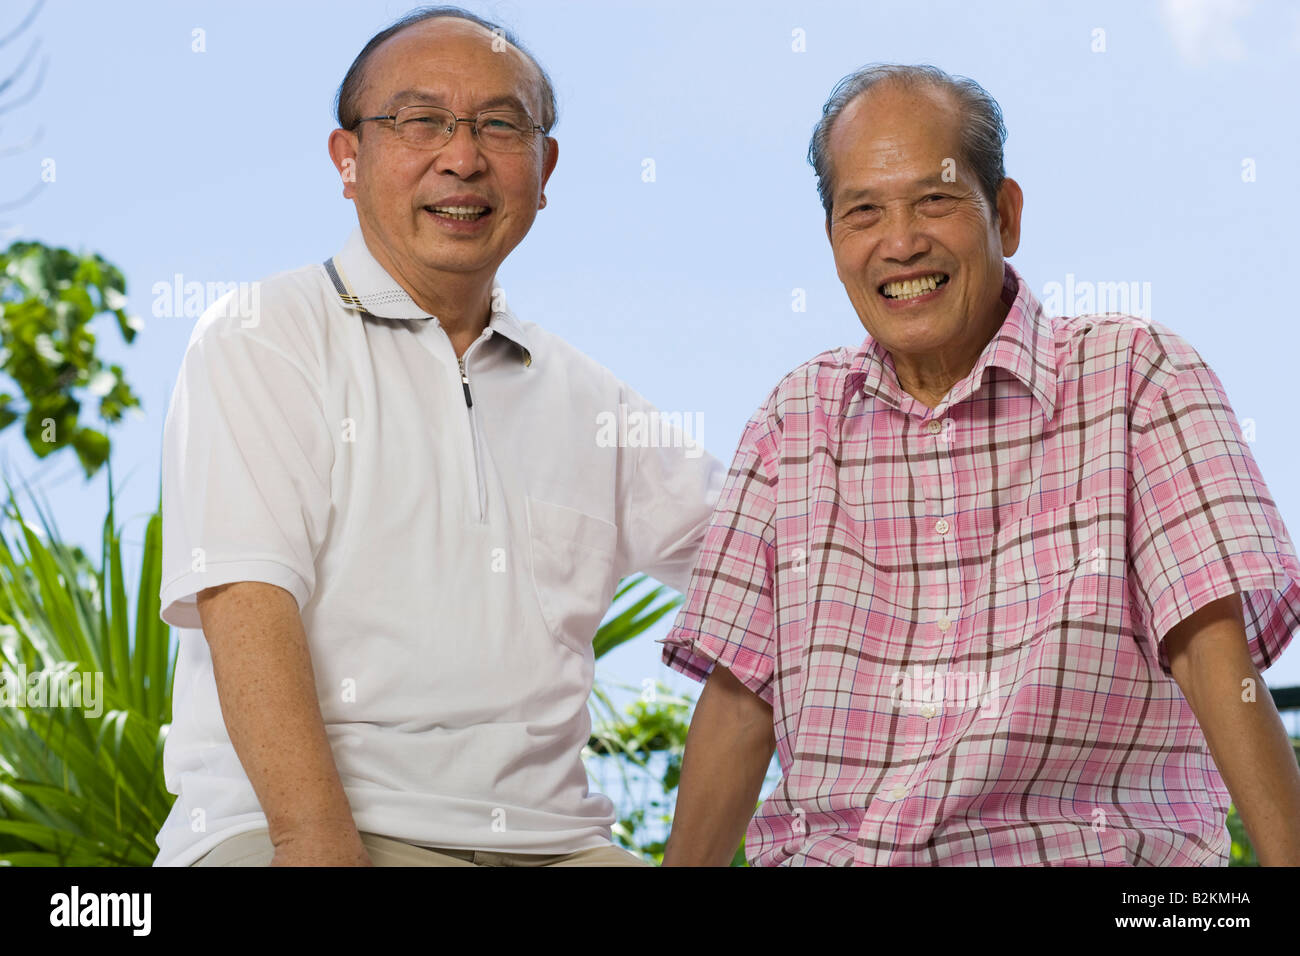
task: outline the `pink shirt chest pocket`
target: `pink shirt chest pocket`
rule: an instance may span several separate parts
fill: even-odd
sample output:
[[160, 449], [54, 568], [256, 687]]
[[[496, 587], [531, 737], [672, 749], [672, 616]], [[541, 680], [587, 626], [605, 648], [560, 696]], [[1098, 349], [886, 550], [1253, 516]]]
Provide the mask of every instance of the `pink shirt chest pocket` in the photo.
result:
[[990, 606], [995, 612], [995, 631], [1007, 641], [1025, 640], [1064, 621], [1080, 621], [1097, 615], [1107, 557], [1100, 543], [1100, 499], [1085, 498], [1029, 515], [1000, 530], [994, 541], [989, 586]]

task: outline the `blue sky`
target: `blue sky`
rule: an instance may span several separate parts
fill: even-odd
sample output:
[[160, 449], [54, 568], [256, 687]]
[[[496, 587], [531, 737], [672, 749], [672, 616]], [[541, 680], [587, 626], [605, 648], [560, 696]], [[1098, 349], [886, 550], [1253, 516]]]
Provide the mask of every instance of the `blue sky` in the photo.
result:
[[[1300, 220], [1296, 167], [1300, 138], [1288, 92], [1300, 88], [1300, 7], [1284, 2], [1081, 3], [751, 2], [739, 3], [467, 2], [466, 6], [513, 28], [551, 71], [560, 100], [560, 161], [533, 232], [500, 270], [513, 307], [591, 354], [664, 409], [700, 414], [706, 448], [728, 462], [745, 421], [782, 373], [827, 347], [860, 342], [864, 333], [835, 275], [806, 152], [809, 132], [834, 81], [869, 61], [927, 62], [975, 78], [1001, 102], [1009, 130], [1005, 164], [1026, 192], [1021, 249], [1012, 260], [1038, 293], [1065, 281], [1150, 283], [1150, 316], [1188, 338], [1221, 377], [1238, 417], [1254, 424], [1252, 449], [1294, 539], [1300, 529], [1299, 430], [1285, 404], [1300, 344], [1289, 276], [1297, 244], [1285, 224]], [[101, 253], [125, 270], [131, 310], [145, 318], [146, 330], [129, 349], [106, 321], [100, 335], [105, 355], [121, 363], [144, 403], [143, 416], [114, 431], [114, 465], [128, 541], [137, 541], [156, 499], [163, 416], [194, 316], [152, 316], [154, 283], [247, 281], [323, 259], [340, 248], [356, 219], [326, 153], [333, 93], [355, 54], [371, 35], [410, 7], [395, 2], [187, 2], [140, 0], [111, 5], [48, 0], [31, 31], [49, 60], [44, 82], [33, 101], [0, 118], [0, 150], [39, 136], [32, 148], [0, 156], [0, 203], [18, 197], [40, 180], [43, 160], [54, 159], [56, 176], [31, 202], [0, 214], [0, 239], [29, 238]], [[12, 428], [0, 439], [0, 460], [47, 497], [65, 534], [95, 551], [106, 498], [104, 477], [86, 483], [70, 455], [37, 463]], [[653, 676], [694, 693], [696, 686], [660, 667], [656, 645], [645, 639], [603, 661], [602, 675], [634, 685]], [[1292, 649], [1265, 676], [1274, 684], [1300, 684], [1300, 651]], [[0, 36], [15, 25], [28, 4], [12, 0], [0, 12]], [[13, 63], [26, 41], [0, 49], [0, 65]], [[792, 311], [794, 289], [805, 290], [807, 311]], [[654, 160], [655, 182], [643, 182], [644, 160]], [[1253, 161], [1254, 181], [1242, 181], [1245, 160]]]

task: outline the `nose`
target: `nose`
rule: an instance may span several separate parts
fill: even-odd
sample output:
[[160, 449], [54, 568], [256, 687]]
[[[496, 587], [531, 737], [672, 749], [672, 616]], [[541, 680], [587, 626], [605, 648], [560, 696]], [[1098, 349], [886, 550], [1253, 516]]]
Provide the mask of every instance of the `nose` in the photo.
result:
[[881, 224], [880, 253], [889, 260], [904, 263], [930, 250], [930, 244], [917, 214], [910, 207], [888, 209]]
[[439, 148], [435, 161], [438, 172], [451, 172], [465, 179], [486, 168], [486, 160], [473, 128], [473, 124], [470, 120], [458, 119], [449, 141]]

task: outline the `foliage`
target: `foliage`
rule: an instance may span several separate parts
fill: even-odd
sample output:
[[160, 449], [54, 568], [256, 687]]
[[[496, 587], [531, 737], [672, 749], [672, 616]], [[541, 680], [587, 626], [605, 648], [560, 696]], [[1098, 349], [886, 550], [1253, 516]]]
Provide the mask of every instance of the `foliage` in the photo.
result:
[[[693, 700], [673, 695], [664, 684], [654, 681], [640, 687], [640, 695], [620, 713], [605, 689], [599, 686], [593, 696], [603, 716], [588, 748], [591, 756], [617, 776], [622, 799], [613, 833], [619, 844], [661, 864], [675, 804], [673, 793], [679, 784], [683, 757]], [[729, 865], [746, 867], [743, 841]]]
[[[609, 686], [597, 682], [591, 699], [597, 718], [584, 757], [604, 793], [612, 791], [604, 777], [616, 775], [619, 795], [619, 817], [612, 829], [615, 841], [657, 863], [662, 861], [665, 831], [671, 820], [672, 804], [670, 797], [678, 782], [691, 705], [690, 699], [671, 696], [662, 684], [647, 682], [636, 701], [620, 713], [610, 694]], [[683, 603], [681, 596], [638, 575], [622, 581], [608, 614], [593, 642], [596, 659], [648, 629]]]
[[[597, 718], [584, 756], [597, 777], [616, 775], [620, 795], [617, 819], [612, 829], [616, 842], [660, 864], [675, 804], [674, 793], [678, 785], [693, 700], [687, 697], [674, 696], [664, 684], [649, 679], [639, 688], [621, 687], [638, 692], [637, 698], [620, 712], [607, 687], [597, 683], [591, 699]], [[597, 659], [615, 647], [647, 630], [682, 604], [682, 596], [639, 575], [623, 581], [605, 621], [593, 642]], [[745, 866], [743, 841], [732, 860], [732, 866]], [[607, 793], [614, 789], [605, 784], [600, 788]]]
[[[39, 527], [22, 515], [11, 488], [0, 538], [0, 665], [10, 689], [28, 687], [27, 707], [0, 706], [0, 863], [27, 865], [150, 865], [158, 850], [154, 840], [173, 799], [162, 783], [162, 749], [171, 716], [171, 691], [175, 649], [158, 614], [161, 525], [158, 513], [148, 519], [136, 604], [128, 604], [118, 527], [115, 522], [110, 470], [108, 514], [104, 524], [100, 569], [94, 569], [83, 552], [62, 543], [48, 518], [38, 509]], [[78, 675], [74, 682], [97, 706], [31, 706], [30, 691], [37, 673]]]
[[11, 378], [26, 401], [23, 407], [9, 391], [0, 392], [0, 430], [22, 417], [24, 434], [33, 453], [42, 458], [63, 447], [73, 448], [88, 478], [107, 462], [110, 444], [107, 434], [80, 421], [84, 397], [98, 397], [98, 417], [107, 424], [118, 423], [127, 410], [140, 404], [124, 377], [120, 365], [105, 365], [96, 353], [96, 337], [89, 327], [97, 316], [111, 312], [126, 343], [133, 342], [141, 320], [126, 314], [125, 281], [119, 269], [97, 255], [77, 253], [22, 240], [0, 253], [0, 368]]

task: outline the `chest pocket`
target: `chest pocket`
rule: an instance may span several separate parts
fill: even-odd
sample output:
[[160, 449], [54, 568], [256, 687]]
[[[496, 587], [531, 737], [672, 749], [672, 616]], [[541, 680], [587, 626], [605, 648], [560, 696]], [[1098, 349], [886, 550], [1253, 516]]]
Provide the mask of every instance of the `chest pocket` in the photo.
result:
[[528, 496], [527, 513], [533, 577], [541, 612], [553, 637], [578, 653], [591, 655], [592, 640], [613, 596], [613, 579], [617, 530], [612, 523], [577, 510]]
[[1004, 640], [1026, 639], [1057, 621], [1072, 621], [1092, 617], [1098, 613], [1102, 578], [1108, 558], [1099, 544], [1100, 499], [1087, 498], [1024, 517], [998, 533], [994, 543], [990, 587], [993, 607], [1003, 610], [1006, 621]]

